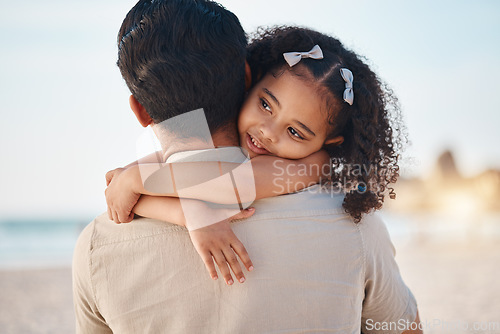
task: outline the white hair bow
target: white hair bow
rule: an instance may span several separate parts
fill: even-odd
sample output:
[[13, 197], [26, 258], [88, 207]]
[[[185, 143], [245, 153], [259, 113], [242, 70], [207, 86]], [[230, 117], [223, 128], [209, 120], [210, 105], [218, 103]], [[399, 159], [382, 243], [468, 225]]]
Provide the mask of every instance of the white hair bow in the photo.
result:
[[302, 58], [323, 59], [323, 53], [319, 45], [315, 45], [309, 52], [288, 52], [283, 54], [284, 58], [291, 68], [292, 67], [301, 61]]
[[343, 96], [344, 101], [351, 105], [353, 104], [354, 97], [353, 86], [353, 76], [352, 72], [348, 69], [344, 68], [341, 68], [340, 70], [342, 78], [343, 78], [346, 83], [345, 86], [345, 90]]

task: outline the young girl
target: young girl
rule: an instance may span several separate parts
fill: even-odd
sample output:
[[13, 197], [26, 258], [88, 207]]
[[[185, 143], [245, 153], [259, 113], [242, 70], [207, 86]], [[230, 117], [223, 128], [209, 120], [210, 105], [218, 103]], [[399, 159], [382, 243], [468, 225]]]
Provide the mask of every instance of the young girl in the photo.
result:
[[[387, 191], [392, 199], [395, 195], [393, 189], [388, 186], [398, 178], [398, 151], [401, 147], [403, 137], [397, 100], [363, 61], [354, 53], [348, 50], [336, 39], [308, 29], [293, 27], [279, 27], [259, 32], [249, 46], [247, 59], [251, 69], [253, 86], [241, 110], [238, 121], [240, 146], [248, 151], [255, 179], [255, 199], [290, 193], [326, 180], [332, 186], [345, 192], [343, 208], [358, 223], [363, 214], [381, 208]], [[185, 219], [175, 190], [159, 194], [149, 192], [144, 188], [138, 165], [125, 170], [119, 169], [107, 173], [108, 188], [106, 194], [109, 217], [118, 222], [130, 221], [134, 213], [185, 226]], [[217, 274], [211, 257], [214, 257], [227, 283], [233, 284], [226, 260], [240, 282], [244, 282], [244, 276], [234, 256], [234, 250], [249, 271], [253, 267], [244, 247], [232, 233], [226, 221], [224, 225], [212, 225], [190, 232], [194, 244], [212, 277], [216, 280]], [[218, 203], [231, 203], [234, 190], [223, 182], [210, 182], [210, 191], [200, 191], [188, 194], [183, 193], [183, 197]], [[197, 162], [193, 163], [177, 163], [176, 177], [186, 178], [216, 162]], [[317, 173], [299, 173], [306, 166], [332, 166], [326, 178], [324, 168], [314, 169]], [[220, 168], [230, 170], [236, 168], [229, 163]], [[242, 218], [254, 213], [249, 210], [236, 218]], [[225, 259], [217, 259], [215, 255], [223, 252]], [[177, 175], [179, 169], [185, 175]]]

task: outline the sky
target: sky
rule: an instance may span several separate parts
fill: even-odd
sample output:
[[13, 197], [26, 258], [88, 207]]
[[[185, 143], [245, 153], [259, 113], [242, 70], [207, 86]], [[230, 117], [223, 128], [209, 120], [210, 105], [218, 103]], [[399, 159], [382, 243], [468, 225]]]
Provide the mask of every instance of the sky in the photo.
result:
[[[99, 1], [91, 0], [0, 1], [0, 83], [1, 111], [0, 134], [0, 219], [23, 218], [93, 217], [105, 211], [105, 174], [108, 170], [125, 165], [136, 159], [136, 141], [144, 132], [128, 107], [129, 93], [116, 66], [116, 36], [123, 18], [136, 1], [116, 0]], [[349, 48], [366, 57], [368, 63], [393, 89], [400, 100], [411, 143], [404, 156], [403, 170], [405, 175], [424, 177], [429, 174], [438, 155], [447, 148], [454, 150], [459, 168], [466, 176], [472, 176], [487, 168], [500, 168], [500, 106], [500, 1], [403, 1], [399, 0], [363, 1], [312, 0], [306, 1], [259, 0], [247, 1], [219, 1], [237, 15], [246, 31], [251, 32], [259, 26], [290, 24], [306, 26], [337, 37]]]

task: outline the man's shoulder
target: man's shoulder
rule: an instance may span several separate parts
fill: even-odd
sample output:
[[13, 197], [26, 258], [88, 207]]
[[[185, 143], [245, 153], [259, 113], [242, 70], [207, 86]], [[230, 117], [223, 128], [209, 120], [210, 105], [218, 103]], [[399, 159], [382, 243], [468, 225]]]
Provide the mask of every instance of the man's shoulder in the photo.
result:
[[256, 215], [261, 214], [273, 216], [278, 216], [282, 215], [284, 217], [288, 216], [299, 217], [315, 215], [332, 215], [349, 219], [342, 206], [344, 194], [320, 185], [313, 185], [295, 193], [262, 199], [255, 202], [256, 211]]
[[365, 240], [375, 242], [379, 242], [382, 240], [386, 241], [390, 241], [390, 236], [386, 225], [380, 213], [376, 212], [370, 212], [372, 213], [365, 214], [362, 219], [357, 225]]
[[366, 258], [378, 261], [383, 258], [387, 260], [388, 258], [392, 261], [396, 253], [396, 251], [391, 239], [388, 229], [381, 215], [377, 212], [375, 212], [364, 215], [360, 223], [356, 224], [363, 241], [363, 246], [365, 250]]
[[129, 223], [123, 224], [117, 224], [108, 218], [107, 212], [97, 216], [97, 217], [84, 228], [79, 237], [79, 243], [87, 244], [91, 248], [97, 247], [109, 244], [124, 242], [147, 237], [163, 233], [174, 232], [188, 233], [186, 229], [180, 226], [157, 220], [142, 217], [136, 218]]

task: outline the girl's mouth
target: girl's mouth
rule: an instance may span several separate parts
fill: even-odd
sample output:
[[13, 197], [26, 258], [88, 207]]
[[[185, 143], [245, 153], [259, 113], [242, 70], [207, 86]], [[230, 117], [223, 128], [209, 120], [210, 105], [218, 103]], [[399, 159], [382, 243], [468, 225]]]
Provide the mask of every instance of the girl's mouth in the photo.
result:
[[246, 139], [248, 148], [253, 152], [260, 155], [265, 154], [266, 154], [270, 155], [271, 153], [266, 149], [264, 147], [260, 142], [249, 134], [247, 132], [247, 137]]

